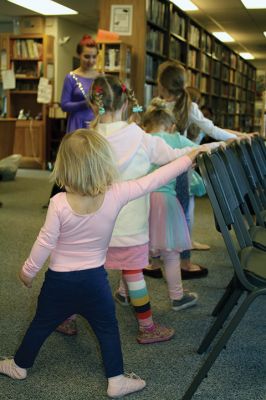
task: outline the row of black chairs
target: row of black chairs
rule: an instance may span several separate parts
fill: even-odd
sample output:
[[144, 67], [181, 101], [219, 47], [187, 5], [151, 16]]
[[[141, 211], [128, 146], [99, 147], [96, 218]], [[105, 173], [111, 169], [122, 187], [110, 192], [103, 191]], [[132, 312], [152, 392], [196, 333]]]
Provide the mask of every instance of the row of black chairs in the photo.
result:
[[[214, 213], [217, 228], [221, 233], [233, 267], [233, 276], [222, 297], [213, 311], [214, 321], [199, 347], [198, 354], [205, 353], [216, 337], [218, 332], [223, 328], [221, 334], [197, 373], [182, 399], [183, 400], [190, 400], [195, 392], [235, 330], [251, 304], [258, 296], [266, 294], [266, 152], [265, 144], [262, 138], [254, 137], [250, 143], [246, 141], [235, 142], [225, 149], [216, 149], [210, 154], [203, 154], [198, 157], [198, 164]], [[229, 316], [236, 305], [236, 311], [230, 320]]]

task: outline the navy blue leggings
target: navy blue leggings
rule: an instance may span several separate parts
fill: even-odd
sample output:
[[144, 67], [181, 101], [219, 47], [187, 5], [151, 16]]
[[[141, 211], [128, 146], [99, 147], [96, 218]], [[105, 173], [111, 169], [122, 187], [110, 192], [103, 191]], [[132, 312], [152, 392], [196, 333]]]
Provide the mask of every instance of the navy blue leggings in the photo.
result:
[[68, 317], [74, 314], [80, 314], [88, 321], [96, 336], [99, 341], [106, 375], [107, 378], [123, 374], [123, 363], [118, 325], [115, 314], [115, 307], [106, 272], [103, 267], [71, 272], [55, 272], [48, 269], [38, 300], [36, 314], [28, 329], [20, 346], [14, 358], [16, 364], [22, 368], [30, 368], [33, 364], [42, 345], [47, 338], [56, 328], [60, 324]]
[[[188, 226], [189, 226], [189, 187], [188, 172], [184, 172], [183, 174], [179, 175], [176, 179], [176, 196], [178, 199], [183, 209]], [[181, 260], [185, 260], [190, 259], [191, 255], [191, 254], [190, 250], [186, 250], [182, 252], [181, 251], [180, 256]]]

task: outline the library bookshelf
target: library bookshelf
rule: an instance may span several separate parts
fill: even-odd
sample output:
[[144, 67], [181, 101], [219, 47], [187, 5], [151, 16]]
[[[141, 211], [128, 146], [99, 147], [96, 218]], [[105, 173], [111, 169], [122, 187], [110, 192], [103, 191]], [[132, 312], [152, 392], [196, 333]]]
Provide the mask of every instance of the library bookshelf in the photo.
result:
[[21, 166], [36, 168], [45, 168], [46, 164], [46, 126], [47, 104], [37, 103], [37, 95], [39, 79], [42, 77], [48, 77], [51, 84], [53, 85], [54, 73], [54, 42], [52, 36], [43, 34], [31, 34], [9, 35], [5, 34], [0, 40], [1, 48], [1, 55], [5, 51], [6, 63], [6, 68], [14, 70], [15, 78], [15, 89], [10, 89], [5, 91], [6, 103], [6, 113], [7, 117], [18, 118], [21, 110], [27, 115], [27, 119], [17, 119], [16, 126], [14, 148], [14, 152], [23, 155], [22, 159]]
[[130, 85], [131, 83], [131, 46], [119, 40], [120, 41], [97, 41], [99, 51], [97, 59], [97, 63], [96, 68], [100, 73], [109, 74], [116, 74], [122, 82], [124, 82]]
[[188, 85], [199, 89], [202, 96], [202, 104], [211, 108], [214, 115], [214, 122], [221, 127], [249, 132], [253, 130], [254, 122], [255, 90], [256, 70], [251, 63], [246, 61], [207, 31], [169, 0], [147, 0], [140, 2], [136, 0], [101, 0], [99, 28], [109, 30], [110, 24], [111, 5], [116, 4], [128, 4], [133, 5], [133, 23], [131, 36], [121, 36], [121, 40], [132, 45], [132, 74], [133, 78], [132, 85], [141, 104], [147, 105], [152, 97], [157, 95], [156, 79], [158, 66], [166, 60], [171, 59], [179, 61], [187, 70]]

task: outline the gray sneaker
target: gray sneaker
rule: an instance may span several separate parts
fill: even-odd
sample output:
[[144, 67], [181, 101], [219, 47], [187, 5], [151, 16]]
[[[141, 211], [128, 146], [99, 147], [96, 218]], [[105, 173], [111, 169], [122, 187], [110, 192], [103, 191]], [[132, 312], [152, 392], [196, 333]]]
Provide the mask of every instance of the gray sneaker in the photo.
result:
[[130, 304], [130, 300], [129, 296], [124, 296], [119, 293], [118, 288], [114, 293], [114, 297], [115, 301], [119, 303], [120, 305], [125, 306], [129, 306]]
[[183, 297], [179, 300], [172, 300], [172, 309], [176, 311], [182, 310], [196, 305], [198, 299], [198, 295], [196, 293], [188, 292], [189, 293], [184, 293]]

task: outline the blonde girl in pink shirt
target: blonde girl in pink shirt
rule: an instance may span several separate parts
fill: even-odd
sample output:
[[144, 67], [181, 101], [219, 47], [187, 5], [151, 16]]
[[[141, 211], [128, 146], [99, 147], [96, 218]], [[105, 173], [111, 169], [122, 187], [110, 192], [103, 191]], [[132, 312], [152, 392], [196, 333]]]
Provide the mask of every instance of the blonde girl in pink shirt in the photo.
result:
[[45, 222], [19, 275], [20, 279], [25, 286], [30, 288], [36, 275], [50, 255], [49, 266], [38, 300], [36, 313], [14, 357], [0, 361], [0, 374], [6, 375], [16, 380], [21, 380], [27, 378], [27, 369], [31, 367], [43, 343], [59, 324], [74, 313], [82, 315], [89, 323], [99, 341], [106, 375], [108, 382], [107, 395], [112, 398], [118, 398], [130, 393], [144, 389], [146, 382], [132, 373], [128, 376], [124, 375], [123, 363], [119, 333], [114, 304], [104, 265], [107, 251], [116, 219], [122, 207], [130, 201], [150, 192], [190, 167], [192, 162], [199, 151], [194, 151], [149, 175], [133, 181], [115, 183], [118, 175], [111, 148], [105, 138], [91, 130], [81, 129], [65, 135], [60, 146], [53, 173], [56, 183], [61, 187], [65, 187], [66, 191], [55, 195], [50, 201]]

